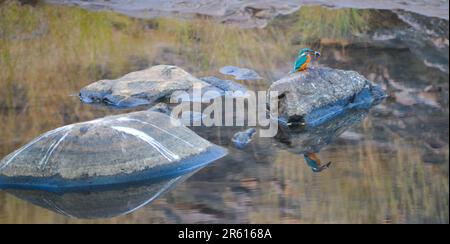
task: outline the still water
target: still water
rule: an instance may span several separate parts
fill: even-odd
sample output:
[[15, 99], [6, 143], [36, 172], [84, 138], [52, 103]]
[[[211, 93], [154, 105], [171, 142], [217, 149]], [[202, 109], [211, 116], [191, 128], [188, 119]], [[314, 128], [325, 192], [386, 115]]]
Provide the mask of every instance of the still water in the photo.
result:
[[[138, 186], [106, 192], [76, 193], [57, 195], [44, 192], [0, 191], [0, 223], [449, 223], [449, 133], [448, 20], [422, 16], [405, 12], [397, 15], [415, 23], [416, 30], [397, 23], [393, 29], [386, 28], [379, 32], [343, 45], [325, 41], [314, 45], [321, 50], [322, 58], [313, 64], [358, 71], [385, 89], [389, 96], [384, 102], [368, 111], [342, 117], [314, 130], [300, 134], [310, 141], [306, 144], [296, 143], [295, 138], [278, 137], [271, 139], [257, 138], [243, 150], [234, 148], [230, 139], [235, 128], [193, 128], [199, 135], [229, 150], [229, 155], [192, 174], [149, 185]], [[5, 156], [41, 133], [60, 126], [129, 111], [80, 104], [77, 95], [79, 88], [97, 79], [117, 75], [156, 63], [175, 63], [197, 75], [219, 75], [220, 65], [203, 66], [167, 48], [168, 42], [149, 43], [167, 51], [149, 60], [134, 56], [127, 67], [116, 73], [102, 66], [102, 60], [96, 60], [95, 75], [84, 77], [72, 63], [55, 63], [47, 59], [45, 66], [53, 65], [61, 68], [43, 69], [50, 73], [43, 74], [37, 68], [28, 78], [20, 72], [23, 68], [2, 69], [5, 75], [15, 79], [16, 85], [1, 80], [0, 88], [9, 89], [9, 96], [0, 99], [0, 158]], [[290, 70], [293, 57], [287, 56], [285, 61], [268, 66], [258, 65], [258, 61], [237, 51], [227, 65], [237, 65], [257, 70], [264, 80], [241, 82], [253, 90], [265, 90], [274, 81]], [[319, 173], [313, 173], [303, 159], [303, 148], [312, 145], [320, 149], [318, 155], [324, 162], [332, 161], [330, 168]], [[295, 53], [299, 43], [282, 38], [264, 41], [275, 46], [262, 51], [266, 57], [275, 57], [281, 46]], [[293, 20], [288, 16], [279, 18], [271, 28], [292, 29]], [[21, 55], [15, 66], [42, 67]], [[41, 51], [24, 50], [40, 59]], [[138, 37], [150, 42], [158, 36]], [[73, 55], [69, 59], [83, 62], [83, 58]], [[21, 41], [0, 39], [2, 44]], [[197, 52], [212, 53], [195, 46]], [[60, 84], [61, 80], [69, 80], [69, 85]], [[391, 16], [391, 12], [382, 12], [383, 16]], [[39, 47], [45, 50], [46, 44], [39, 43]], [[265, 30], [250, 30], [259, 33]], [[22, 53], [21, 48], [13, 52]]]

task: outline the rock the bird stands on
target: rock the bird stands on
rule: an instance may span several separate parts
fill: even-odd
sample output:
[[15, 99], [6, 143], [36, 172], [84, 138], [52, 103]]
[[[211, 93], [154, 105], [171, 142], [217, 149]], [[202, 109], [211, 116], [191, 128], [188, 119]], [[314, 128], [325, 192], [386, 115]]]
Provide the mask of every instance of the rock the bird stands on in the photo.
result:
[[354, 71], [348, 71], [322, 67], [310, 67], [306, 72], [297, 72], [290, 74], [275, 82], [270, 86], [269, 91], [277, 91], [279, 95], [278, 104], [279, 102], [279, 120], [282, 125], [293, 126], [302, 126], [313, 127], [318, 126], [342, 114], [351, 109], [368, 109], [382, 101], [386, 96], [385, 92], [379, 87], [368, 80], [363, 76]]

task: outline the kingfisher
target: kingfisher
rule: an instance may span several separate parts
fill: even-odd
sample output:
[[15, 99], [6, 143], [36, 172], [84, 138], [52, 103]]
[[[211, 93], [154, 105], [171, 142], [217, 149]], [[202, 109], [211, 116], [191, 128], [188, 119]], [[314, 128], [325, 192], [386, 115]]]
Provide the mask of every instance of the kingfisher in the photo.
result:
[[317, 156], [315, 153], [307, 153], [303, 155], [306, 162], [311, 169], [312, 171], [317, 173], [322, 171], [325, 169], [329, 168], [329, 167], [331, 164], [331, 162], [325, 163], [327, 164], [322, 165], [321, 161]]
[[313, 56], [317, 58], [321, 56], [320, 52], [313, 50], [308, 49], [310, 48], [304, 48], [300, 50], [297, 58], [295, 62], [293, 71], [290, 73], [294, 73], [299, 71], [303, 71], [307, 69], [309, 64], [311, 60], [311, 54], [313, 54]]

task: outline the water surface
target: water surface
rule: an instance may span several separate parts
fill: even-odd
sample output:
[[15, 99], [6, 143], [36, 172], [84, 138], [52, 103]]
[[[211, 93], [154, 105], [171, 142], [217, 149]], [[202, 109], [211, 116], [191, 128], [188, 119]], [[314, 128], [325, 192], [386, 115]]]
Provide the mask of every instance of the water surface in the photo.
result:
[[[412, 14], [423, 33], [428, 33], [425, 28], [429, 23], [440, 23], [432, 26], [433, 33], [424, 36], [416, 30], [417, 36], [410, 35], [400, 18], [396, 18], [375, 35], [351, 39], [346, 42], [325, 40], [309, 44], [321, 50], [322, 58], [314, 64], [358, 71], [384, 88], [390, 97], [372, 110], [359, 122], [353, 124], [329, 144], [323, 147], [318, 155], [324, 161], [332, 161], [332, 167], [320, 173], [313, 173], [304, 162], [303, 155], [275, 140], [256, 140], [243, 150], [234, 149], [230, 133], [226, 128], [217, 128], [198, 132], [204, 137], [229, 149], [228, 156], [201, 170], [148, 205], [124, 216], [90, 220], [73, 218], [39, 207], [5, 192], [0, 192], [0, 223], [449, 223], [449, 182], [448, 21], [437, 18]], [[70, 31], [50, 22], [52, 14], [62, 11], [46, 5], [46, 10], [36, 18], [45, 26], [43, 34], [32, 32], [31, 41], [18, 37], [31, 37], [14, 33], [14, 38], [5, 34], [6, 26], [0, 34], [0, 48], [3, 52], [0, 87], [4, 92], [0, 98], [0, 158], [44, 132], [63, 125], [129, 111], [81, 104], [76, 95], [81, 87], [100, 78], [120, 76], [124, 73], [158, 63], [174, 63], [198, 76], [209, 75], [221, 76], [218, 69], [226, 64], [254, 69], [264, 78], [259, 81], [241, 81], [251, 89], [262, 90], [291, 70], [292, 56], [302, 44], [289, 32], [296, 29], [296, 14], [278, 19], [266, 29], [237, 31], [216, 26], [222, 24], [201, 19], [171, 35], [161, 30], [162, 22], [149, 22], [137, 33], [132, 32], [135, 20], [120, 22], [122, 17], [102, 17], [79, 29], [84, 23], [73, 22]], [[108, 18], [115, 18], [114, 32], [100, 32], [96, 29]], [[58, 38], [72, 37], [66, 42], [51, 42], [53, 33], [59, 33]], [[201, 42], [214, 34], [217, 41], [206, 47]], [[99, 34], [93, 38], [82, 33], [92, 30]], [[398, 16], [389, 11], [381, 12], [382, 16]], [[250, 39], [255, 37], [258, 45], [251, 46]], [[414, 38], [425, 38], [426, 42], [416, 43]], [[134, 45], [119, 45], [126, 39]], [[80, 16], [90, 17], [90, 13], [81, 12]], [[245, 41], [231, 39], [232, 34]], [[85, 39], [72, 38], [78, 34]], [[45, 34], [48, 27], [53, 32]], [[266, 38], [271, 33], [277, 35]]]

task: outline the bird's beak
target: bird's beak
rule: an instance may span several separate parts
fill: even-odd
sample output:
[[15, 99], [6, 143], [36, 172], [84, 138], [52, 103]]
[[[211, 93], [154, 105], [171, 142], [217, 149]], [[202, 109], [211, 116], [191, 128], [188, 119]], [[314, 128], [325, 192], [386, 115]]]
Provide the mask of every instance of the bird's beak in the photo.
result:
[[331, 163], [331, 161], [326, 164], [321, 166], [320, 169], [321, 171], [325, 169], [328, 169], [330, 167]]

